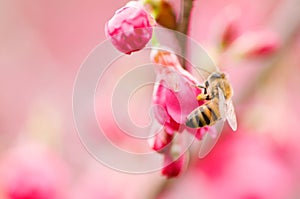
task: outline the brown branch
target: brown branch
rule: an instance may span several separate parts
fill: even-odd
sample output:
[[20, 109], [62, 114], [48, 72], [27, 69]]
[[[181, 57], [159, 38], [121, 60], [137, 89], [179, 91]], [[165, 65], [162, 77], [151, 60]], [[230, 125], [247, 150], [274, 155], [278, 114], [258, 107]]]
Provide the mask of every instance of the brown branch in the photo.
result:
[[[181, 7], [179, 20], [177, 24], [176, 30], [181, 33], [186, 35], [188, 34], [191, 12], [193, 5], [193, 1], [195, 0], [182, 0], [181, 3]], [[180, 58], [180, 60], [181, 63], [183, 68], [185, 68], [186, 63], [185, 62], [186, 51], [187, 45], [187, 39], [184, 37], [177, 37], [181, 50], [182, 56], [184, 57]]]
[[182, 1], [181, 2], [181, 11], [178, 23], [177, 24], [177, 31], [187, 35], [189, 26], [191, 10], [193, 6], [193, 0], [184, 0]]

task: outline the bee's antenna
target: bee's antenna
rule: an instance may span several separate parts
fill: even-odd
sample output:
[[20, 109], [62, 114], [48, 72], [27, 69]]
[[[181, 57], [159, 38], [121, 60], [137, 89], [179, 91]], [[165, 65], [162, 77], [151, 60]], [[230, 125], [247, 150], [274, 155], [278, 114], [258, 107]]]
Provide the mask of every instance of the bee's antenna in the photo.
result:
[[203, 67], [201, 68], [196, 67], [196, 68], [201, 70], [207, 73], [208, 74], [210, 74], [214, 71], [209, 71]]
[[[209, 75], [213, 73], [213, 71], [210, 71], [206, 69], [203, 67], [193, 67], [197, 72], [198, 70], [199, 77], [200, 76], [203, 80], [204, 81], [205, 81]], [[202, 74], [204, 73], [199, 72], [199, 70], [203, 71], [203, 72], [207, 73], [207, 76], [205, 77], [206, 76]]]

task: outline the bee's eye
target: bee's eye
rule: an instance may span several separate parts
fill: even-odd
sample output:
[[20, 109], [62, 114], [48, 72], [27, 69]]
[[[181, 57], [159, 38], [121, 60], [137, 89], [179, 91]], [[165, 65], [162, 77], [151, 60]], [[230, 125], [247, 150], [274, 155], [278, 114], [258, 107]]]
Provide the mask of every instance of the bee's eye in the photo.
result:
[[205, 81], [205, 86], [208, 87], [209, 87], [209, 82], [207, 81]]

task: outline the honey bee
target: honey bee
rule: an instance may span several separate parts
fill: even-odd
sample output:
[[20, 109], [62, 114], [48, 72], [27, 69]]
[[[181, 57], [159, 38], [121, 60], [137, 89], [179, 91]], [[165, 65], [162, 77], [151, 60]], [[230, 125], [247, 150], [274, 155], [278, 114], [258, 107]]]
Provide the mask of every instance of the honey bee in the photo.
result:
[[204, 92], [197, 96], [197, 100], [206, 100], [206, 102], [202, 105], [193, 110], [187, 117], [186, 126], [193, 128], [199, 128], [207, 126], [209, 127], [212, 136], [208, 136], [208, 132], [203, 139], [202, 146], [200, 149], [199, 157], [204, 157], [213, 147], [217, 141], [219, 137], [223, 127], [225, 120], [227, 120], [231, 128], [236, 132], [237, 126], [236, 116], [235, 114], [234, 107], [232, 102], [233, 90], [225, 74], [221, 72], [212, 72], [204, 83], [205, 86], [197, 86], [200, 88], [204, 89]]

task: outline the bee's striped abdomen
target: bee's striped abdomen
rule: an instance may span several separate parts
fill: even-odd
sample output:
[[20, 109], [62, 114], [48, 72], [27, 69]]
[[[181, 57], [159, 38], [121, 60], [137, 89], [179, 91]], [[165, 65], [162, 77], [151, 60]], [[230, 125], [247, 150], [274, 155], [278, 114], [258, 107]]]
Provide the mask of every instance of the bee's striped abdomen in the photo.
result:
[[216, 121], [220, 118], [219, 108], [218, 106], [218, 102], [217, 104], [215, 98], [214, 100], [209, 102], [210, 103], [207, 103], [205, 107], [206, 107], [207, 110], [210, 114], [211, 121], [215, 122]]
[[217, 121], [219, 117], [219, 113], [218, 109], [216, 105], [213, 101], [211, 101], [199, 107], [192, 112], [187, 118], [186, 125], [189, 127], [194, 128], [198, 128], [214, 124], [216, 120]]

